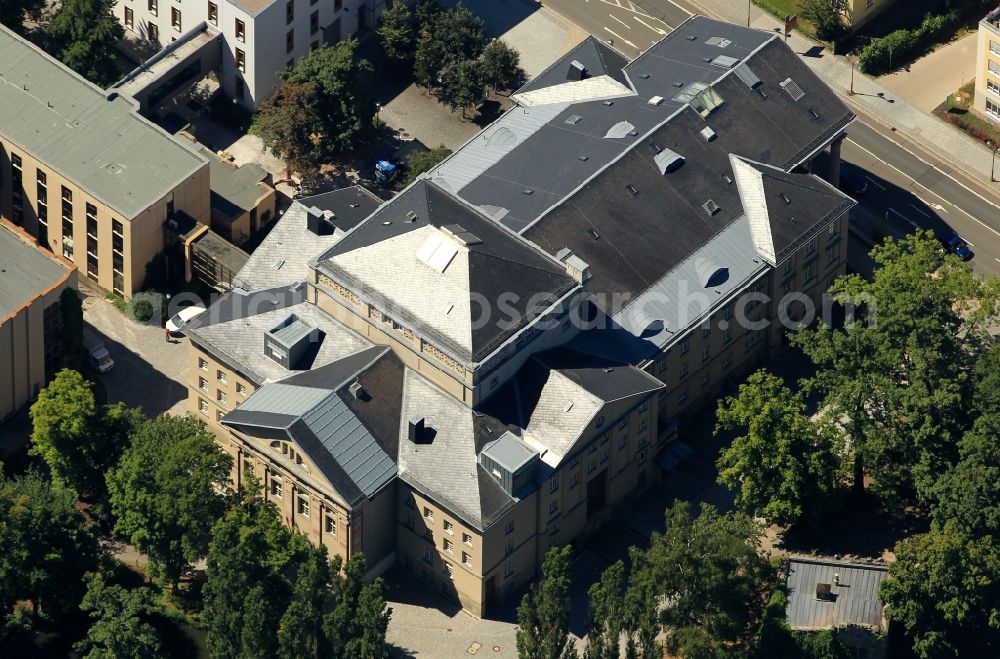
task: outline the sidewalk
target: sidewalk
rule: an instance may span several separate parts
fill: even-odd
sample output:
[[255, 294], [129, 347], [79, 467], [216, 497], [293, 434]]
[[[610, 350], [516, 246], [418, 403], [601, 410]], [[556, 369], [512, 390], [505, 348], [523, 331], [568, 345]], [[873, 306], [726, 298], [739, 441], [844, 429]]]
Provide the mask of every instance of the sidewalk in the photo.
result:
[[[813, 56], [811, 49], [819, 45], [794, 31], [787, 42], [811, 69], [830, 86], [844, 96], [844, 100], [856, 111], [869, 115], [891, 129], [922, 145], [928, 150], [979, 181], [989, 181], [993, 155], [984, 145], [887, 90], [877, 81], [854, 70], [854, 96], [847, 95], [851, 87], [852, 67], [847, 57], [835, 56], [825, 49]], [[744, 3], [731, 0], [685, 0], [685, 3], [701, 13], [744, 26], [747, 20], [747, 9]], [[754, 5], [751, 9], [751, 27], [777, 33], [783, 26], [778, 20]]]

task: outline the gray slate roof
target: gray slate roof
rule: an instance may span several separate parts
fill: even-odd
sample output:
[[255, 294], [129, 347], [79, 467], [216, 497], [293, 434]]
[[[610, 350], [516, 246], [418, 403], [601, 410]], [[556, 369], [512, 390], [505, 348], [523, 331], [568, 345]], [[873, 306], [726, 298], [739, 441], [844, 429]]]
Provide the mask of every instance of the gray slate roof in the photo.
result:
[[[793, 629], [812, 630], [830, 629], [847, 625], [859, 625], [880, 629], [883, 622], [882, 604], [878, 596], [879, 585], [888, 577], [887, 567], [830, 561], [793, 558], [789, 563], [789, 571], [786, 583], [789, 601], [786, 611], [787, 620]], [[831, 584], [835, 601], [817, 601], [816, 596], [816, 583]], [[839, 574], [841, 586], [834, 585], [834, 574]]]
[[65, 276], [70, 269], [55, 258], [16, 234], [5, 226], [0, 225], [0, 320], [2, 320], [39, 294], [55, 285]]
[[128, 221], [163, 197], [179, 183], [204, 166], [205, 158], [186, 147], [140, 116], [129, 100], [116, 94], [107, 94], [5, 27], [0, 26], [0, 134], [116, 210]]

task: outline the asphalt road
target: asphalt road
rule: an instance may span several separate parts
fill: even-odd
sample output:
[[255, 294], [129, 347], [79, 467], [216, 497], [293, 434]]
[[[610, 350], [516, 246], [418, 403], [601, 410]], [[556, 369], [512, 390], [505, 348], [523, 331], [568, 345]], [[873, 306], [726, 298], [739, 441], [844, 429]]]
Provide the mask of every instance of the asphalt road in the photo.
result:
[[542, 0], [543, 4], [576, 24], [589, 33], [611, 45], [632, 59], [658, 41], [674, 27], [687, 18], [691, 14], [669, 0]]

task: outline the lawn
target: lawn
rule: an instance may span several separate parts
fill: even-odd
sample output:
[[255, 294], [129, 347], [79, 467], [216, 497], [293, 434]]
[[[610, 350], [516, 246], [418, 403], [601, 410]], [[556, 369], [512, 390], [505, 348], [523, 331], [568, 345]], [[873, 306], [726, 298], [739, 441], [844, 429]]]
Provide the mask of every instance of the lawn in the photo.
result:
[[970, 81], [954, 93], [949, 95], [945, 101], [934, 110], [934, 114], [940, 118], [958, 127], [972, 137], [983, 142], [991, 142], [995, 145], [1000, 144], [1000, 129], [994, 124], [970, 111], [974, 98], [974, 81]]
[[801, 17], [801, 9], [799, 0], [753, 0], [754, 4], [775, 16], [782, 19], [786, 16], [791, 15], [799, 15], [798, 26], [799, 31], [808, 36], [815, 37], [815, 28], [813, 24]]

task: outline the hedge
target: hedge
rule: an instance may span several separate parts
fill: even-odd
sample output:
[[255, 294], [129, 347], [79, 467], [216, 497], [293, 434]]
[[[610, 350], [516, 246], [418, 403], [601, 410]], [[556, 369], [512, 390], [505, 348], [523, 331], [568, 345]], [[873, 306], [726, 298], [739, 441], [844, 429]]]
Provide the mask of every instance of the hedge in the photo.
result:
[[960, 24], [961, 18], [957, 12], [953, 11], [940, 15], [926, 15], [918, 28], [897, 30], [876, 41], [872, 41], [861, 50], [858, 62], [861, 71], [870, 74], [881, 74], [891, 70], [893, 61], [898, 66], [911, 61], [940, 41], [949, 37]]

